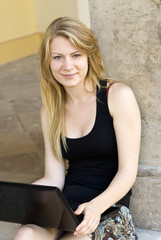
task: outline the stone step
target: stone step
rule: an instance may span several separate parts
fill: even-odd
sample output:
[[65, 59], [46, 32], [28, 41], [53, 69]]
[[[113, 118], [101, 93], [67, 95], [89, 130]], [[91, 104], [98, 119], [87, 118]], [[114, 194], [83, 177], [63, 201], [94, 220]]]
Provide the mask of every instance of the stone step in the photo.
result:
[[133, 218], [135, 227], [137, 228], [144, 229], [151, 229], [157, 231], [161, 231], [161, 200], [160, 202], [161, 196], [161, 165], [154, 163], [152, 163], [156, 165], [152, 165], [151, 161], [149, 161], [149, 165], [145, 164], [139, 164], [138, 175], [135, 185], [133, 187], [133, 192], [130, 203], [130, 209], [132, 213]]
[[161, 232], [148, 230], [142, 229], [136, 229], [137, 234], [138, 236], [138, 240], [161, 240]]
[[0, 240], [13, 240], [14, 237], [20, 226], [21, 225], [7, 222], [1, 222], [0, 220]]

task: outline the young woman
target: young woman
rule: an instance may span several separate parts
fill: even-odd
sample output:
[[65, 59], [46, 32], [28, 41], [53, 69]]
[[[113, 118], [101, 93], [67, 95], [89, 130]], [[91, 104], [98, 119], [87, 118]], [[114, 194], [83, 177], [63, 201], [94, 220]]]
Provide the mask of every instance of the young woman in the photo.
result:
[[[141, 127], [139, 110], [132, 90], [124, 84], [104, 80], [104, 70], [102, 58], [99, 51], [97, 40], [92, 32], [82, 22], [66, 17], [57, 19], [51, 23], [46, 32], [41, 47], [41, 92], [44, 106], [42, 107], [41, 114], [42, 130], [44, 138], [45, 148], [45, 173], [44, 177], [36, 182], [36, 184], [52, 185], [60, 188], [63, 192], [66, 198], [78, 217], [83, 216], [81, 223], [79, 224], [74, 233], [64, 233], [56, 229], [46, 229], [33, 225], [22, 226], [16, 235], [15, 240], [52, 240], [56, 239], [67, 240], [78, 239], [82, 240], [95, 239], [101, 240], [102, 239], [137, 239], [132, 221], [131, 214], [128, 208], [131, 194], [131, 188], [136, 180], [139, 152]], [[66, 176], [66, 160], [69, 161], [68, 171]], [[111, 206], [117, 207], [115, 211], [111, 213]]]

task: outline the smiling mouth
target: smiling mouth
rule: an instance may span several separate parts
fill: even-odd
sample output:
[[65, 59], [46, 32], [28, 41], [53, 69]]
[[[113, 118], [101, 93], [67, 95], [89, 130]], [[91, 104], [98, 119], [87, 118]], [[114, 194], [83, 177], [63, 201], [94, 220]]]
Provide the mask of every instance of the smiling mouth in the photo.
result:
[[71, 78], [75, 76], [77, 74], [75, 73], [73, 74], [62, 74], [63, 77], [67, 78]]

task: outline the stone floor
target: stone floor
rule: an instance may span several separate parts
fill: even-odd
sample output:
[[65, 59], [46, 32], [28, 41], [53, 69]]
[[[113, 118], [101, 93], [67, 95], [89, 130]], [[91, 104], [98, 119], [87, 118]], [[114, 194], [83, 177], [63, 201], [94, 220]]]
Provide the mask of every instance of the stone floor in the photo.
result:
[[[0, 180], [5, 181], [26, 182], [26, 183], [34, 181], [43, 175], [44, 167], [44, 152], [43, 141], [40, 124], [40, 109], [42, 104], [41, 102], [39, 80], [39, 68], [37, 56], [30, 56], [23, 59], [0, 66]], [[18, 224], [15, 224], [0, 222], [0, 240], [12, 240], [19, 226]], [[161, 233], [145, 230], [138, 229], [139, 240], [161, 240]]]
[[37, 56], [31, 56], [26, 58], [0, 66], [0, 137], [0, 180], [8, 180], [24, 182], [31, 182], [43, 175], [43, 150], [44, 152], [43, 141], [40, 124], [40, 110], [42, 103], [41, 103], [38, 68], [39, 68]]

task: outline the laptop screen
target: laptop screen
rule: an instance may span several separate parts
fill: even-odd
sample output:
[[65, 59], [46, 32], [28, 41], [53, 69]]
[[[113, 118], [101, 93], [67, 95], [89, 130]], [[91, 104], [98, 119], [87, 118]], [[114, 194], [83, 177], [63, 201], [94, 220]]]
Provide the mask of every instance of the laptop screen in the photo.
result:
[[69, 206], [61, 191], [56, 187], [28, 184], [21, 183], [5, 182], [0, 181], [0, 221], [4, 221], [17, 223], [24, 224], [34, 224], [38, 225], [42, 227], [52, 227], [61, 229], [67, 231], [74, 231], [79, 222], [77, 218], [74, 214], [72, 210]]

